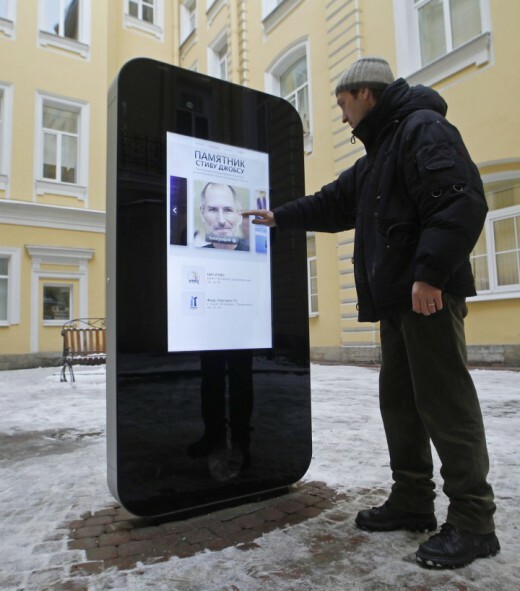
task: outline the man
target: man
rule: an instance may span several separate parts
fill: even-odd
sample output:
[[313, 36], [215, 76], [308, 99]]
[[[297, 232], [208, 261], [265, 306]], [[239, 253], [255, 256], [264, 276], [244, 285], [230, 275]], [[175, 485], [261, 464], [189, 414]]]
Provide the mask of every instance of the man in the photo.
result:
[[387, 439], [394, 483], [387, 501], [382, 506], [358, 512], [356, 523], [360, 528], [375, 531], [405, 530], [430, 532], [436, 528], [431, 440], [442, 462], [443, 489], [450, 500], [446, 522], [438, 533], [420, 545], [415, 557], [422, 564], [444, 568], [464, 566], [479, 557], [494, 555], [501, 549], [494, 531], [493, 515], [495, 511], [493, 490], [486, 480], [489, 463], [481, 412], [475, 389], [466, 367], [466, 349], [463, 320], [467, 312], [465, 297], [476, 295], [469, 257], [484, 224], [487, 208], [481, 180], [457, 130], [445, 118], [447, 105], [437, 92], [423, 86], [411, 87], [402, 79], [395, 80], [386, 60], [369, 57], [356, 61], [340, 78], [335, 92], [344, 123], [351, 124], [353, 137], [365, 143], [366, 155], [314, 195], [295, 200], [275, 209], [244, 212], [258, 217], [252, 222], [267, 226], [333, 232], [355, 228], [354, 267], [358, 299], [359, 321], [380, 322], [382, 358], [380, 378], [380, 406]]
[[242, 208], [235, 190], [229, 185], [209, 183], [202, 189], [200, 212], [205, 231], [206, 248], [248, 251], [250, 246], [239, 236], [242, 222]]

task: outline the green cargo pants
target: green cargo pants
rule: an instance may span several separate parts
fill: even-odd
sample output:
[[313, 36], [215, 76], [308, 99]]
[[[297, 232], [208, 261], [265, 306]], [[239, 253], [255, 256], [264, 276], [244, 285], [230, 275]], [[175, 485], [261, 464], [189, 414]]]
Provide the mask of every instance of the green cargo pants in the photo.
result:
[[444, 481], [443, 491], [450, 500], [446, 522], [466, 531], [483, 534], [494, 531], [493, 515], [495, 511], [493, 490], [486, 480], [489, 468], [489, 462], [481, 410], [474, 385], [466, 366], [466, 348], [464, 330], [464, 319], [467, 309], [464, 298], [444, 294], [444, 309], [430, 316], [424, 316], [407, 310], [395, 318], [381, 321], [382, 366], [380, 376], [380, 406], [389, 449], [391, 470], [394, 482], [389, 500], [396, 509], [422, 513], [432, 512], [434, 508], [433, 466], [430, 442], [434, 445], [441, 461], [441, 475]]

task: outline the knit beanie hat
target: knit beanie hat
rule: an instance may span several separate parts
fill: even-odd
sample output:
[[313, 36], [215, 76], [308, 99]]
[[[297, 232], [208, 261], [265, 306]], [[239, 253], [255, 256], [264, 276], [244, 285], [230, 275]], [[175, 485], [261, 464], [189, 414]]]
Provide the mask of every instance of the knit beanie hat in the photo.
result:
[[346, 91], [350, 91], [362, 88], [379, 89], [383, 89], [394, 81], [394, 76], [387, 61], [382, 58], [376, 57], [364, 57], [355, 62], [343, 73], [338, 82], [336, 89], [336, 96], [339, 92]]

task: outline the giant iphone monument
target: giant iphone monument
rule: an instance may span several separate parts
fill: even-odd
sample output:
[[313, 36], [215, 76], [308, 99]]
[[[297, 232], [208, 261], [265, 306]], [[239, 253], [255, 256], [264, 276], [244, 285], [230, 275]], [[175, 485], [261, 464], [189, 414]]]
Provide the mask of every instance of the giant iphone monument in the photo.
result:
[[283, 99], [149, 59], [135, 59], [124, 66], [110, 89], [108, 109], [107, 279], [107, 414], [108, 482], [113, 495], [133, 514], [151, 518], [250, 499], [294, 484], [305, 474], [311, 459], [311, 427], [306, 245], [304, 232], [279, 232], [255, 225], [241, 211], [253, 208], [271, 208], [304, 194], [303, 133], [299, 114]]

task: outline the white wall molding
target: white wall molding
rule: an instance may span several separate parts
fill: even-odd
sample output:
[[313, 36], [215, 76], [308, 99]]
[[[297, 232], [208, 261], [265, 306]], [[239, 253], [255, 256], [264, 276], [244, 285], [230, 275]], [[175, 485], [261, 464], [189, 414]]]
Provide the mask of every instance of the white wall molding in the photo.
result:
[[105, 233], [106, 223], [106, 215], [104, 211], [62, 207], [10, 200], [0, 200], [0, 223], [24, 226], [29, 226], [99, 233]]

